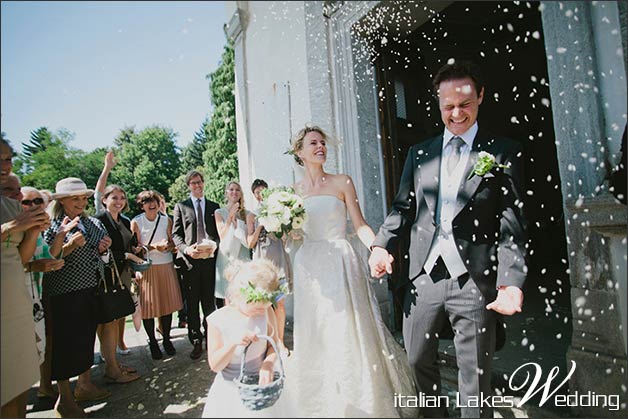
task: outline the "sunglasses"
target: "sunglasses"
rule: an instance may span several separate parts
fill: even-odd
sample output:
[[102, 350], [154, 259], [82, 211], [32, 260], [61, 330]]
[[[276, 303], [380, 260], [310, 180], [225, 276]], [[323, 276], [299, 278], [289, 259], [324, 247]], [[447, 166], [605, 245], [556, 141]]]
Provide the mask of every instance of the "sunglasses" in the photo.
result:
[[44, 200], [41, 198], [36, 198], [31, 200], [25, 199], [27, 200], [22, 200], [22, 205], [27, 206], [36, 205], [40, 205], [44, 203]]

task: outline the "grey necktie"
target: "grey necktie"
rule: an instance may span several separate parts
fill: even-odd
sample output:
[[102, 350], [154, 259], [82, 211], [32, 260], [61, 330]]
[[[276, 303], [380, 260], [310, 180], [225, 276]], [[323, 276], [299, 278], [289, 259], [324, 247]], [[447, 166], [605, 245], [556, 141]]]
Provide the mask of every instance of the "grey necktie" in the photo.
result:
[[450, 139], [449, 144], [451, 145], [452, 149], [447, 162], [447, 166], [448, 174], [451, 174], [455, 169], [460, 159], [461, 149], [462, 145], [464, 145], [464, 141], [460, 136], [455, 136]]
[[197, 199], [196, 215], [197, 217], [197, 242], [201, 242], [204, 239], [205, 235], [205, 229], [203, 215], [201, 207], [201, 199]]

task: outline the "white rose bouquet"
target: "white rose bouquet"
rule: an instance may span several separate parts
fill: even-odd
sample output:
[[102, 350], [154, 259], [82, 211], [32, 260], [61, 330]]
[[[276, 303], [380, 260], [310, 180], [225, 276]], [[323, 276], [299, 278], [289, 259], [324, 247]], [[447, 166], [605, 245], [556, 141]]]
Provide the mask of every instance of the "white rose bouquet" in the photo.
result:
[[268, 232], [274, 233], [277, 238], [281, 238], [292, 231], [301, 229], [306, 220], [306, 216], [303, 199], [300, 195], [296, 194], [292, 188], [288, 187], [277, 187], [265, 189], [262, 193], [263, 199], [260, 209], [258, 220]]

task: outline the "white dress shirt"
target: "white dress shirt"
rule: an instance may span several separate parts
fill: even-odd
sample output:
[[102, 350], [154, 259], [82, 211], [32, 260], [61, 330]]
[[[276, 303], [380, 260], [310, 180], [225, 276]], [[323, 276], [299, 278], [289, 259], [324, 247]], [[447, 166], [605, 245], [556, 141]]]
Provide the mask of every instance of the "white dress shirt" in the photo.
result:
[[[190, 193], [190, 197], [193, 203], [193, 204], [195, 215], [197, 215], [197, 207], [200, 205], [203, 218], [203, 223], [205, 223], [205, 198], [204, 196], [200, 198], [195, 197]], [[200, 238], [196, 241], [200, 242], [203, 238]], [[198, 201], [200, 199], [200, 204]], [[197, 222], [198, 224], [198, 220], [197, 218]]]
[[455, 168], [450, 175], [447, 169], [447, 162], [453, 150], [453, 146], [449, 142], [454, 135], [446, 127], [443, 136], [443, 147], [441, 155], [439, 190], [436, 212], [436, 221], [438, 225], [424, 268], [427, 273], [431, 271], [437, 259], [441, 256], [452, 278], [455, 278], [467, 272], [466, 267], [457, 249], [452, 232], [452, 225], [458, 192], [466, 179], [463, 179], [464, 173], [478, 128], [477, 121], [469, 130], [459, 136], [464, 142], [460, 150], [460, 158]]

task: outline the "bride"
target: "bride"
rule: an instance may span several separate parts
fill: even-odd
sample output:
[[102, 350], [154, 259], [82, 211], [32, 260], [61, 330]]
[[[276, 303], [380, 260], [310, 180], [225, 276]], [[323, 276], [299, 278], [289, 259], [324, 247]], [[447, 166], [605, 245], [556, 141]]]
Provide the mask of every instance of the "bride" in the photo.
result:
[[418, 417], [415, 409], [395, 407], [395, 394], [412, 397], [416, 394], [406, 355], [395, 341], [382, 320], [376, 299], [370, 286], [365, 264], [356, 254], [346, 238], [346, 216], [347, 212], [362, 243], [369, 248], [375, 236], [363, 217], [352, 180], [348, 175], [326, 173], [323, 168], [327, 155], [327, 134], [321, 129], [313, 126], [302, 129], [292, 140], [292, 152], [296, 161], [306, 169], [304, 179], [294, 185], [297, 192], [303, 196], [308, 219], [304, 226], [304, 240], [294, 257], [294, 351], [289, 360], [285, 394], [297, 407], [296, 415], [303, 417]]

